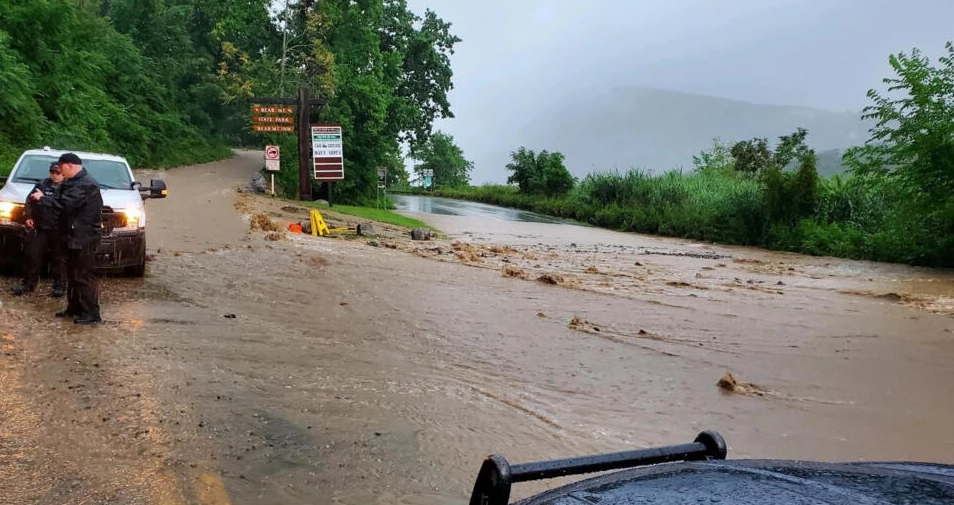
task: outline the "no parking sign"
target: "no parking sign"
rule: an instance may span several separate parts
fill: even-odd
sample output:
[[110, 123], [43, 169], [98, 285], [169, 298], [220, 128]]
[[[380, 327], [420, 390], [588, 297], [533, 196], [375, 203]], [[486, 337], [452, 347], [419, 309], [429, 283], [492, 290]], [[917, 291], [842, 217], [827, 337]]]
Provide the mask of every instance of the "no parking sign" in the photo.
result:
[[280, 148], [276, 145], [268, 145], [265, 149], [265, 168], [269, 171], [276, 171], [280, 170]]

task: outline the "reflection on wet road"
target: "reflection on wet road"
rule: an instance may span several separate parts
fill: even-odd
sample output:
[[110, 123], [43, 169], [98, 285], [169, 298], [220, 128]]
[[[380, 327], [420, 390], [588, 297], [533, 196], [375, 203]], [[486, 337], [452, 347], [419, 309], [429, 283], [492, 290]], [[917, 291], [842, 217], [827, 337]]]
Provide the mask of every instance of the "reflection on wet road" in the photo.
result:
[[[103, 283], [103, 328], [79, 328], [50, 316], [59, 304], [41, 296], [0, 301], [0, 503], [244, 504], [412, 504], [465, 503], [482, 457], [496, 451], [517, 462], [691, 441], [698, 431], [711, 428], [726, 435], [730, 458], [765, 457], [834, 460], [912, 459], [952, 462], [954, 410], [954, 340], [949, 273], [660, 239], [560, 224], [416, 213], [451, 235], [452, 241], [412, 242], [403, 233], [347, 240], [290, 235], [269, 241], [235, 213], [200, 211], [203, 204], [270, 214], [282, 226], [308, 215], [291, 203], [218, 192], [224, 185], [244, 180], [260, 165], [260, 152], [228, 162], [169, 172], [170, 199], [150, 206], [154, 256], [145, 280], [110, 278]], [[715, 385], [726, 372], [758, 385], [757, 394], [728, 394]], [[549, 484], [528, 482], [513, 489], [518, 498]], [[1, 279], [4, 291], [15, 279]]]
[[481, 203], [427, 196], [393, 194], [388, 196], [394, 201], [396, 209], [411, 212], [477, 218], [490, 218], [496, 220], [523, 222], [548, 223], [581, 224], [570, 220], [566, 220], [532, 212], [489, 205]]

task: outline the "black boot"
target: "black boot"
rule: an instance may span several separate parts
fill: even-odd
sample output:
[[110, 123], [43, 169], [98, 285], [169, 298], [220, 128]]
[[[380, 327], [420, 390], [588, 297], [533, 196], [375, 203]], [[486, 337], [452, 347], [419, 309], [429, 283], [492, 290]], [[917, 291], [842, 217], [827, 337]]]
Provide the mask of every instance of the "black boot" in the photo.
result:
[[51, 292], [51, 296], [58, 298], [64, 297], [66, 294], [66, 286], [54, 285]]
[[74, 324], [84, 325], [88, 325], [97, 324], [102, 322], [101, 318], [97, 316], [83, 315], [84, 316], [79, 316], [74, 319]]

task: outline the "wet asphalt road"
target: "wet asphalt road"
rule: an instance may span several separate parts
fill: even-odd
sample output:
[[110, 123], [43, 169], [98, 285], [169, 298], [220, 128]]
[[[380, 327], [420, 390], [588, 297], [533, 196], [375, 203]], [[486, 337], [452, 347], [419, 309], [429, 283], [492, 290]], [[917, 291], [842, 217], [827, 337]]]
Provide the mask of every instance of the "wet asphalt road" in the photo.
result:
[[580, 224], [572, 221], [523, 210], [506, 208], [474, 202], [427, 196], [393, 194], [388, 196], [394, 201], [397, 210], [419, 213], [453, 216], [458, 216], [467, 218], [497, 220], [518, 222], [535, 223]]

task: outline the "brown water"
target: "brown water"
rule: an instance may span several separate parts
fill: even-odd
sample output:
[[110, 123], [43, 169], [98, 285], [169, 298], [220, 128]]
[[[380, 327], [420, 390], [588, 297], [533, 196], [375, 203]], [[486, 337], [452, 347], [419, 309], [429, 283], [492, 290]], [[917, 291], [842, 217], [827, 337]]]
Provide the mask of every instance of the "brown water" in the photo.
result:
[[[260, 164], [260, 153], [241, 153], [235, 160], [165, 173], [170, 199], [149, 202], [151, 260], [146, 280], [108, 279], [103, 284], [104, 327], [83, 329], [49, 316], [60, 306], [39, 294], [27, 300], [0, 297], [0, 500], [4, 503], [465, 503], [482, 457], [493, 452], [522, 461], [690, 441], [702, 429], [718, 429], [729, 442], [729, 457], [811, 458], [824, 460], [907, 459], [953, 462], [954, 382], [954, 321], [948, 304], [952, 283], [950, 273], [696, 244], [561, 225], [422, 215], [451, 236], [448, 240], [415, 243], [390, 233], [374, 242], [291, 235], [273, 242], [248, 229], [232, 189]], [[764, 388], [762, 397], [725, 393], [714, 385], [726, 371]], [[278, 201], [238, 199], [242, 212], [268, 208], [280, 224], [303, 217]], [[524, 496], [542, 485], [517, 485], [515, 495]], [[535, 280], [547, 274], [553, 285]]]

